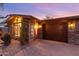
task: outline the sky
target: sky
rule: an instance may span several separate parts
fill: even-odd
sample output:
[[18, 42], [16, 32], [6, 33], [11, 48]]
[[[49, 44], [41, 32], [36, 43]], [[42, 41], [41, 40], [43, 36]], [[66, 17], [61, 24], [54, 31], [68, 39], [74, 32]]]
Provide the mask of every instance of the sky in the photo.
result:
[[1, 11], [1, 14], [5, 15], [10, 14], [19, 14], [32, 15], [41, 19], [43, 19], [47, 16], [51, 17], [52, 18], [56, 18], [63, 17], [72, 16], [79, 15], [79, 4], [77, 3], [4, 3], [3, 8], [4, 6], [4, 10]]

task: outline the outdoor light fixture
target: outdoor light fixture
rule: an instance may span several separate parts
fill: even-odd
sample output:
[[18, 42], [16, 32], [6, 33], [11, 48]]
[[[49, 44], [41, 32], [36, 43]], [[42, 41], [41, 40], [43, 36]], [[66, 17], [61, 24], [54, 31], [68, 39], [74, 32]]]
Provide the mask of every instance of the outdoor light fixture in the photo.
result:
[[39, 28], [42, 28], [42, 25], [39, 25]]
[[34, 26], [35, 29], [38, 29], [38, 24], [37, 22]]
[[70, 29], [74, 29], [75, 27], [75, 22], [73, 21], [68, 23], [68, 28]]
[[39, 25], [37, 22], [34, 26], [35, 30], [36, 29], [42, 28], [42, 25]]

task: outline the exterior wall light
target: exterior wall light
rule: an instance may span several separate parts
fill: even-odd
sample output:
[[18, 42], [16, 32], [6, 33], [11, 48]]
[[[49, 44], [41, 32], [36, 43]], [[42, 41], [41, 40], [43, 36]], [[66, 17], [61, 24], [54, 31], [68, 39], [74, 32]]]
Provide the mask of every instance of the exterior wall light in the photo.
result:
[[39, 25], [39, 28], [42, 28], [42, 25]]
[[38, 25], [37, 22], [34, 26], [35, 29], [38, 29]]
[[75, 29], [75, 22], [73, 21], [74, 22], [69, 22], [68, 24], [68, 28], [72, 30]]

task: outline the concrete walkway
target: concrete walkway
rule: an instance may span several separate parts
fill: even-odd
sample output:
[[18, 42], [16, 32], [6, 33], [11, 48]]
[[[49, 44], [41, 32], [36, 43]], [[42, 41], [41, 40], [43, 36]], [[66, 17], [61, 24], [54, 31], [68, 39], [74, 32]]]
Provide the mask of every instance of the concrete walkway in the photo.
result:
[[79, 56], [79, 46], [77, 45], [73, 45], [60, 42], [53, 41], [43, 40], [37, 40], [30, 43], [29, 45], [21, 46], [20, 45], [19, 41], [15, 40], [12, 40], [11, 45], [7, 47], [0, 47], [0, 55], [5, 56]]

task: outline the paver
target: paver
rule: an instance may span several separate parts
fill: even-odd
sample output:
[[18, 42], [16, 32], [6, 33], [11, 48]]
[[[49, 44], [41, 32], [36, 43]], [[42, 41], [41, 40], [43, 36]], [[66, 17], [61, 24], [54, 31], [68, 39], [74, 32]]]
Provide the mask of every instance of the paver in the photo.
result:
[[[15, 40], [16, 41], [11, 41], [13, 42], [9, 45], [11, 46], [5, 47], [0, 47], [0, 56], [79, 56], [79, 45], [73, 45], [65, 43], [53, 41], [45, 40], [37, 40], [34, 42], [35, 41], [32, 42], [28, 45], [20, 46], [20, 44]], [[16, 44], [15, 45], [15, 43], [16, 43]]]

